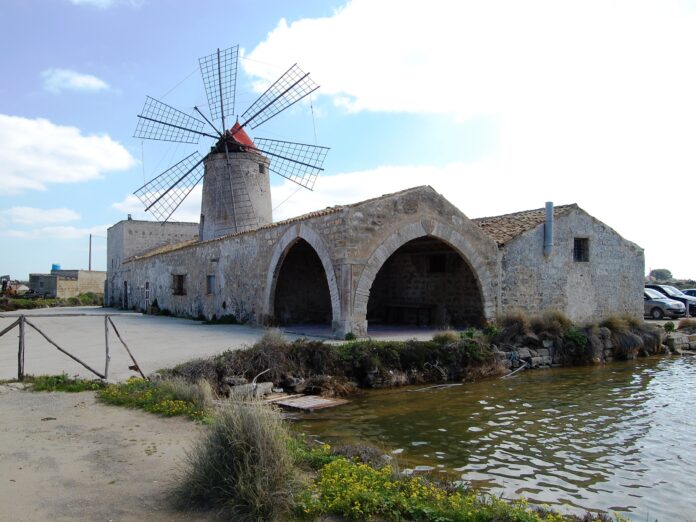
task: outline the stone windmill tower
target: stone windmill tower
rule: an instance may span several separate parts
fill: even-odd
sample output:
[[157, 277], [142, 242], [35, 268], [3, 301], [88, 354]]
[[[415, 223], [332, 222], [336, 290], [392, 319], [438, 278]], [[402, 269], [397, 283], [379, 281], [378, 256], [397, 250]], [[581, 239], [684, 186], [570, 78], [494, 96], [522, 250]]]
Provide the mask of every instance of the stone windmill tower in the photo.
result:
[[[202, 136], [213, 138], [215, 142], [204, 158], [197, 150], [138, 189], [135, 194], [158, 220], [166, 222], [198, 183], [203, 179], [203, 190], [199, 240], [206, 240], [251, 229], [272, 222], [272, 211], [270, 187], [270, 173], [277, 174], [311, 190], [322, 167], [328, 148], [314, 145], [260, 138], [251, 139], [244, 129], [257, 127], [312, 93], [318, 86], [295, 64], [254, 101], [229, 130], [226, 122], [234, 116], [238, 50], [236, 46], [199, 59], [210, 112], [208, 117], [197, 107], [192, 108], [200, 117], [192, 116], [150, 97], [146, 99], [134, 136], [139, 138], [197, 144]], [[221, 127], [216, 127], [211, 121], [220, 120]]]

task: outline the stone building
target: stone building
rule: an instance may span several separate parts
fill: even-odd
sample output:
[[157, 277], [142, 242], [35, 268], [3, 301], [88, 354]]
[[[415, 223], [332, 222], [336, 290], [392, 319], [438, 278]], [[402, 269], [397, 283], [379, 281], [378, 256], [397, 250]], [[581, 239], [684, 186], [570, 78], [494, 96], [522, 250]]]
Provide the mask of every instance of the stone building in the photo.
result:
[[30, 290], [34, 293], [48, 297], [57, 298], [64, 298], [75, 297], [81, 294], [89, 292], [100, 294], [104, 294], [104, 284], [106, 279], [107, 273], [103, 271], [83, 270], [51, 270], [51, 274], [30, 274], [29, 285]]
[[[545, 209], [472, 220], [430, 187], [422, 186], [349, 205], [332, 207], [283, 221], [265, 224], [234, 233], [215, 232], [215, 213], [202, 209], [204, 223], [160, 223], [126, 220], [113, 225], [108, 231], [108, 302], [145, 311], [154, 303], [176, 315], [210, 318], [233, 315], [237, 320], [259, 324], [324, 324], [339, 338], [350, 332], [363, 336], [375, 325], [463, 326], [480, 324], [507, 312], [521, 310], [533, 314], [552, 309], [561, 310], [578, 322], [596, 320], [618, 312], [642, 317], [643, 250], [573, 204], [554, 208], [547, 221]], [[198, 240], [199, 227], [205, 227], [204, 241]]]

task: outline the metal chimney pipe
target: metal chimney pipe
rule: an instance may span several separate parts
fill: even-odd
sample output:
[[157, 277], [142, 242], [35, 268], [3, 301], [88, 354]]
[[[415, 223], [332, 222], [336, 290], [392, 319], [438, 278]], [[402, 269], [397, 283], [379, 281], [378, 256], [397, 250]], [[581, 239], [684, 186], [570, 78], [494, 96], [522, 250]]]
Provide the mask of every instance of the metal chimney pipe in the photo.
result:
[[544, 256], [548, 257], [551, 254], [553, 246], [553, 202], [546, 202], [545, 211], [546, 209], [546, 215], [544, 229], [544, 246], [543, 248]]

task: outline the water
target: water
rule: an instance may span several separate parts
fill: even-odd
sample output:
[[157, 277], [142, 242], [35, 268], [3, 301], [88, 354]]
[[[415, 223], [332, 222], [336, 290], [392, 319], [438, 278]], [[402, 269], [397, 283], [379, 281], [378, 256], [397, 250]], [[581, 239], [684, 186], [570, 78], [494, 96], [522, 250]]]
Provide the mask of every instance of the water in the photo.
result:
[[301, 429], [325, 441], [370, 442], [394, 452], [403, 467], [423, 469], [432, 468], [453, 473], [474, 486], [506, 498], [526, 497], [532, 503], [547, 504], [568, 513], [595, 510], [620, 513], [633, 520], [652, 521], [696, 520], [696, 357], [652, 358], [593, 367], [527, 371], [508, 379], [497, 379], [445, 389], [415, 392], [404, 388], [369, 392], [342, 407], [303, 416], [299, 421]]

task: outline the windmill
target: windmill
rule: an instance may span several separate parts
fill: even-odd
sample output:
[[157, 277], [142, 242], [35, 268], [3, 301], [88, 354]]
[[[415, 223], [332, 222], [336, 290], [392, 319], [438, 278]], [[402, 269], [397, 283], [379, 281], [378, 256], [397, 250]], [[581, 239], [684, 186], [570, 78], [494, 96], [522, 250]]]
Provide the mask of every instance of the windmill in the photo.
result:
[[190, 144], [198, 144], [203, 137], [215, 140], [208, 153], [204, 157], [196, 150], [135, 191], [136, 196], [159, 221], [166, 222], [203, 178], [203, 197], [201, 207], [201, 240], [250, 229], [272, 221], [269, 171], [312, 191], [329, 148], [314, 145], [261, 138], [250, 139], [245, 130], [256, 128], [312, 93], [319, 87], [295, 63], [242, 113], [230, 129], [228, 124], [234, 116], [237, 74], [238, 45], [200, 58], [199, 64], [209, 107], [208, 117], [197, 107], [192, 108], [198, 116], [189, 115], [147, 95], [133, 137]]

